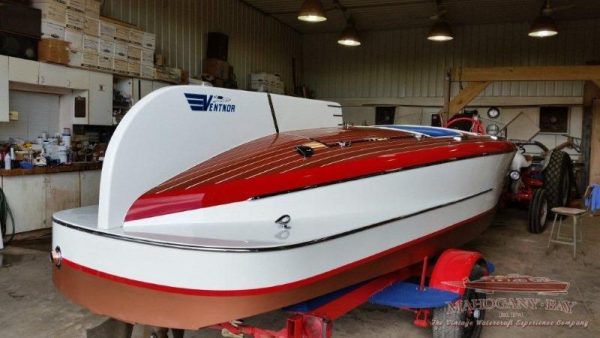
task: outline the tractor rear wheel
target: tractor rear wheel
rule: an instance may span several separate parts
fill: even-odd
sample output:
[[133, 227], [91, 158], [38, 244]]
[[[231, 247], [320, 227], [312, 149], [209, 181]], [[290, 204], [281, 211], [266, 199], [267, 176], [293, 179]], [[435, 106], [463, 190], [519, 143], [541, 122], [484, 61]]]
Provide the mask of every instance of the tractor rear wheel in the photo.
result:
[[571, 178], [573, 177], [571, 160], [569, 155], [563, 151], [553, 151], [548, 164], [543, 173], [544, 175], [544, 182], [543, 187], [546, 191], [546, 196], [548, 201], [549, 209], [556, 207], [569, 205], [572, 185]]

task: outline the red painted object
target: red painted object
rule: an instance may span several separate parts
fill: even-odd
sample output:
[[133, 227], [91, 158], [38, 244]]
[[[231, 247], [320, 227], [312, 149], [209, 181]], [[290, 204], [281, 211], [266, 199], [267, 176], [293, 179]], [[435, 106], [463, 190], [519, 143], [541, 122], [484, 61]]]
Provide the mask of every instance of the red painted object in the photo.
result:
[[454, 249], [448, 249], [439, 257], [432, 274], [429, 285], [436, 288], [453, 292], [463, 295], [465, 291], [465, 288], [457, 285], [449, 285], [443, 282], [468, 279], [471, 272], [475, 264], [483, 259], [482, 255], [477, 252]]

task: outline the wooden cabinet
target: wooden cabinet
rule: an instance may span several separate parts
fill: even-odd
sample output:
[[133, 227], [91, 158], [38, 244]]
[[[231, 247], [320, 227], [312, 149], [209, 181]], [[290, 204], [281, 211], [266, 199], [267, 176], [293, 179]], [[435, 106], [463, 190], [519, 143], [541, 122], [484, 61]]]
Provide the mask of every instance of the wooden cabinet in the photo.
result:
[[65, 68], [67, 75], [69, 88], [80, 90], [88, 90], [90, 86], [90, 72], [82, 69], [69, 68]]
[[9, 58], [0, 54], [0, 122], [9, 122]]
[[38, 84], [39, 78], [40, 63], [39, 62], [23, 59], [13, 57], [9, 57], [9, 66], [8, 70], [9, 76], [9, 81], [31, 84]]
[[80, 172], [80, 202], [81, 207], [95, 205], [99, 204], [99, 190], [100, 184], [101, 170], [94, 170], [90, 171], [84, 171]]
[[113, 125], [112, 108], [113, 84], [112, 74], [90, 72], [89, 81], [90, 86], [89, 91], [89, 124], [94, 125]]

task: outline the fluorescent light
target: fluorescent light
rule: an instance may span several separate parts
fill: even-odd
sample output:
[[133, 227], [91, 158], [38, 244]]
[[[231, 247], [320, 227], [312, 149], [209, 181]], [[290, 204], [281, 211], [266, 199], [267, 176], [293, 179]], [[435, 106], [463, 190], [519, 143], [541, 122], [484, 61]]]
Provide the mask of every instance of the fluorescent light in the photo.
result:
[[549, 16], [545, 15], [542, 15], [537, 18], [532, 25], [528, 35], [532, 37], [541, 38], [550, 37], [558, 34], [557, 28], [555, 23], [553, 19]]
[[302, 5], [297, 18], [302, 21], [311, 22], [321, 22], [327, 20], [326, 14], [322, 4], [319, 0], [305, 0]]
[[449, 24], [445, 21], [440, 20], [435, 23], [432, 27], [428, 35], [427, 39], [432, 41], [436, 41], [440, 42], [453, 40], [454, 38], [452, 30]]

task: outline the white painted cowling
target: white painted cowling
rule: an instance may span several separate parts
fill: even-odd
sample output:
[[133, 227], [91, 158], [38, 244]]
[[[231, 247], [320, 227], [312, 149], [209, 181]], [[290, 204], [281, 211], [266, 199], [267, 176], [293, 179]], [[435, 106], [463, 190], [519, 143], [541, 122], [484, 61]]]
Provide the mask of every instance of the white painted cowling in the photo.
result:
[[[98, 228], [105, 229], [121, 227], [128, 209], [140, 195], [173, 176], [220, 153], [247, 142], [276, 132], [275, 119], [280, 131], [285, 131], [324, 127], [334, 127], [342, 124], [341, 109], [338, 103], [297, 98], [279, 95], [270, 95], [275, 116], [274, 120], [269, 101], [270, 94], [201, 86], [171, 86], [154, 91], [134, 105], [119, 124], [108, 146], [102, 169], [98, 218]], [[204, 110], [202, 96], [196, 96], [191, 103], [197, 107], [193, 111], [186, 94], [206, 95], [204, 102], [212, 99], [211, 103], [234, 105], [222, 110], [218, 105]]]

